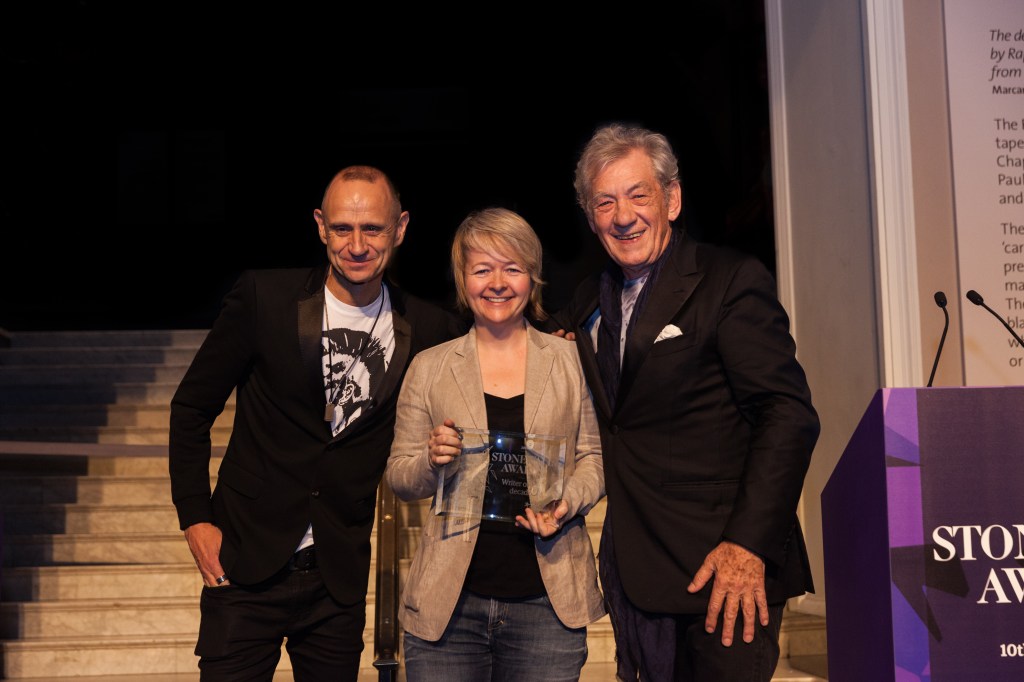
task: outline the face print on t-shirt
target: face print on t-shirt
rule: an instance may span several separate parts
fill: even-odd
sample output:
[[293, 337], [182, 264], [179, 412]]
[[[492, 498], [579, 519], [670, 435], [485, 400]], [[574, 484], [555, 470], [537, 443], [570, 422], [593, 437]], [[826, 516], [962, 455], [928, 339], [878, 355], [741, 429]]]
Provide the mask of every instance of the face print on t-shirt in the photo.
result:
[[322, 342], [323, 354], [323, 373], [329, 401], [336, 405], [333, 434], [337, 434], [358, 417], [382, 381], [385, 371], [385, 350], [379, 340], [365, 332], [346, 329], [332, 329], [324, 333]]

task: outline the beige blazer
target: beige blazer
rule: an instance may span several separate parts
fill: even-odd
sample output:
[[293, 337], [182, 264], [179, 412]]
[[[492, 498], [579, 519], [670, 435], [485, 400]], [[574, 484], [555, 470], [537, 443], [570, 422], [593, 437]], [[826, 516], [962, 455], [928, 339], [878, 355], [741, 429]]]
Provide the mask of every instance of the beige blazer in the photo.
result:
[[[541, 576], [556, 615], [567, 627], [580, 628], [604, 615], [603, 599], [598, 587], [594, 555], [584, 517], [604, 495], [603, 469], [598, 428], [592, 402], [574, 344], [528, 326], [524, 423], [526, 432], [568, 436], [562, 497], [570, 507], [562, 531], [547, 539], [534, 539]], [[430, 430], [448, 417], [463, 428], [487, 429], [483, 387], [476, 349], [475, 329], [467, 335], [419, 353], [410, 366], [399, 396], [394, 440], [385, 476], [397, 495], [406, 501], [435, 495], [440, 470], [430, 467], [427, 445]], [[403, 591], [400, 618], [406, 631], [431, 642], [441, 638], [460, 595], [480, 527], [475, 523], [468, 532], [446, 533], [444, 517], [429, 514]]]

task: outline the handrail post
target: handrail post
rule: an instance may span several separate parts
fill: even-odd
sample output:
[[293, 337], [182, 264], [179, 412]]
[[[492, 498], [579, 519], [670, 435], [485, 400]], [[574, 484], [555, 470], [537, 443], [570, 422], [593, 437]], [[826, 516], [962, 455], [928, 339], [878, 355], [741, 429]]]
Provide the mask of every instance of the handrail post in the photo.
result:
[[378, 493], [375, 617], [374, 640], [374, 666], [378, 671], [378, 682], [396, 682], [399, 665], [398, 656], [398, 595], [399, 591], [398, 518], [396, 497], [386, 481], [381, 481]]

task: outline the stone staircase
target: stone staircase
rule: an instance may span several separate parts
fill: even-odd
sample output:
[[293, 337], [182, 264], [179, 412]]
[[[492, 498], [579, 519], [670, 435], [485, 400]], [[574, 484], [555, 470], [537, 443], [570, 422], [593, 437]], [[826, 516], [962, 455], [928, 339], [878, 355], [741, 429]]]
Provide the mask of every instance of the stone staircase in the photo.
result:
[[[167, 430], [170, 400], [206, 331], [155, 332], [82, 332], [13, 334], [11, 347], [0, 349], [0, 511], [2, 518], [2, 560], [0, 567], [0, 654], [4, 679], [129, 676], [196, 672], [194, 649], [199, 620], [198, 600], [202, 584], [177, 524], [167, 473]], [[401, 557], [406, 567], [416, 546], [429, 501], [402, 506]], [[233, 416], [233, 399], [214, 428], [215, 456], [210, 465], [214, 482]], [[363, 667], [372, 672], [373, 575], [371, 571]], [[283, 650], [279, 678], [289, 679], [290, 662]]]
[[[0, 569], [0, 635], [5, 679], [195, 672], [196, 662], [193, 652], [199, 620], [198, 604], [201, 582], [182, 537], [169, 498], [166, 446], [0, 442], [0, 496], [3, 500], [3, 565]], [[372, 632], [365, 635], [364, 668], [372, 665]], [[279, 669], [291, 669], [285, 651]], [[368, 617], [372, 619], [372, 595], [368, 601]], [[211, 470], [219, 466], [219, 458], [213, 459]]]
[[[119, 680], [198, 680], [194, 647], [198, 629], [201, 582], [176, 521], [167, 472], [167, 429], [170, 399], [206, 332], [198, 331], [61, 332], [12, 334], [10, 348], [0, 348], [0, 498], [2, 561], [0, 565], [0, 667], [5, 679], [34, 678], [39, 682], [70, 677]], [[589, 627], [590, 656], [582, 679], [593, 682], [614, 680], [614, 645], [607, 617]], [[401, 506], [400, 556], [403, 570], [414, 553], [429, 501]], [[373, 575], [371, 570], [361, 679], [377, 679], [372, 667]], [[214, 455], [210, 476], [215, 477], [233, 417], [233, 399], [213, 429]], [[801, 639], [823, 637], [821, 624], [796, 615], [782, 625]], [[604, 511], [603, 501], [588, 519], [595, 548]], [[290, 663], [284, 650], [275, 680], [290, 680]], [[795, 681], [821, 679], [796, 672], [775, 678]]]
[[[0, 352], [0, 439], [10, 440], [138, 444], [166, 444], [170, 400], [206, 333], [203, 329], [174, 331], [72, 332], [26, 332], [13, 334], [11, 346]], [[234, 403], [232, 398], [211, 433], [215, 445], [226, 445], [234, 413]]]

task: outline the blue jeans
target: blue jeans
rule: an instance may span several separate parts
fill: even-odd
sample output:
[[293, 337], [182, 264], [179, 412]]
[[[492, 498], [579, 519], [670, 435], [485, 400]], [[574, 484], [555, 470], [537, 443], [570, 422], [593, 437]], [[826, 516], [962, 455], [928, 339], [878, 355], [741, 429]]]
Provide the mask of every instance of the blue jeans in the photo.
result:
[[587, 658], [586, 628], [568, 628], [559, 621], [547, 597], [519, 600], [506, 600], [483, 597], [463, 590], [446, 630], [437, 642], [429, 642], [406, 632], [404, 640], [404, 657], [408, 682], [434, 682], [440, 680], [447, 682], [572, 682], [578, 680], [581, 669]]

